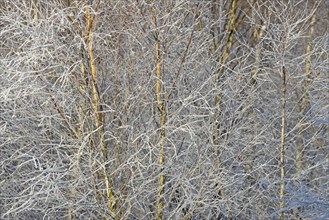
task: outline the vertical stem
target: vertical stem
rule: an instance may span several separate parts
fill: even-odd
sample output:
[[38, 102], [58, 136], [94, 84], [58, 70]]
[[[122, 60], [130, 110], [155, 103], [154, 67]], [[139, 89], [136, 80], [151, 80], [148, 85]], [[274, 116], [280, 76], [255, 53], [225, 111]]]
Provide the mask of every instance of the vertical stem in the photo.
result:
[[199, 5], [197, 5], [196, 10], [196, 14], [195, 19], [196, 17], [197, 23], [198, 31], [201, 31], [203, 28], [202, 20], [199, 9]]
[[211, 7], [212, 20], [213, 20], [212, 26], [210, 32], [212, 36], [213, 45], [213, 49], [214, 51], [212, 52], [216, 53], [217, 49], [216, 34], [217, 34], [216, 32], [217, 28], [216, 30], [216, 24], [215, 26], [217, 18], [216, 13], [217, 9], [216, 4], [216, 0], [212, 0]]
[[89, 11], [89, 7], [86, 7], [87, 25], [88, 36], [87, 37], [88, 49], [90, 70], [91, 72], [91, 77], [92, 81], [91, 81], [93, 93], [93, 105], [95, 113], [95, 124], [96, 128], [99, 128], [101, 121], [101, 114], [99, 111], [99, 99], [96, 82], [97, 76], [94, 60], [94, 57], [92, 43], [92, 20]]
[[[161, 172], [158, 178], [158, 184], [157, 207], [157, 220], [161, 220], [163, 216], [163, 197], [162, 199], [164, 192], [164, 177], [162, 173], [163, 169], [164, 161], [164, 148], [165, 130], [164, 126], [165, 124], [166, 112], [164, 104], [161, 97], [161, 68], [160, 63], [161, 65], [159, 46], [159, 39], [158, 32], [156, 29], [157, 27], [155, 11], [154, 7], [152, 6], [152, 21], [154, 25], [155, 29], [154, 34], [156, 39], [155, 40], [155, 44], [156, 66], [156, 74], [157, 78], [155, 88], [156, 86], [156, 98], [158, 109], [160, 113], [160, 129], [159, 152], [159, 164]], [[150, 1], [152, 5], [152, 1], [152, 0]]]
[[286, 74], [284, 66], [283, 66], [281, 70], [281, 120], [281, 135], [280, 154], [281, 174], [280, 194], [280, 219], [284, 219], [284, 214], [283, 210], [285, 203], [284, 205], [285, 185], [284, 181], [285, 175], [285, 119], [286, 91]]
[[[98, 130], [100, 145], [100, 153], [102, 162], [105, 163], [107, 159], [107, 152], [104, 145], [103, 140], [104, 128], [102, 122], [103, 118], [103, 114], [100, 110], [100, 104], [99, 106], [100, 101], [96, 82], [97, 78], [97, 74], [94, 61], [94, 57], [92, 43], [92, 20], [91, 16], [89, 12], [89, 4], [86, 8], [87, 26], [87, 43], [88, 47], [89, 61], [91, 76], [91, 80], [93, 96], [93, 101], [94, 115], [95, 125]], [[103, 170], [103, 177], [105, 182], [106, 188], [107, 198], [109, 211], [112, 217], [114, 217], [116, 213], [115, 202], [113, 193], [111, 189], [110, 182], [105, 167]]]
[[236, 8], [237, 0], [232, 0], [231, 2], [229, 14], [229, 23], [227, 24], [227, 28], [229, 35], [226, 43], [226, 47], [224, 52], [222, 56], [222, 60], [221, 64], [224, 64], [228, 56], [233, 42], [234, 30], [234, 26], [236, 14]]
[[[307, 108], [309, 105], [309, 95], [307, 89], [308, 86], [311, 80], [310, 72], [311, 64], [311, 47], [310, 42], [309, 42], [306, 48], [306, 55], [307, 53], [305, 71], [306, 75], [304, 80], [304, 84], [302, 88], [302, 98], [300, 104], [300, 111], [302, 119], [300, 121], [301, 125], [298, 130], [298, 134], [296, 156], [296, 165], [297, 177], [300, 178], [301, 173], [303, 165], [303, 147], [304, 137], [303, 132], [306, 128], [303, 118], [307, 112]], [[311, 18], [309, 31], [308, 36], [309, 40], [310, 40], [313, 34], [315, 21], [316, 19], [316, 13], [314, 12]]]
[[281, 173], [280, 194], [279, 193], [280, 200], [280, 206], [279, 204], [280, 210], [280, 220], [284, 220], [284, 213], [283, 209], [285, 205], [284, 199], [285, 193], [285, 141], [285, 120], [286, 114], [285, 116], [286, 106], [286, 73], [284, 63], [285, 40], [285, 32], [283, 32], [282, 35], [282, 55], [281, 60], [282, 58], [281, 70], [281, 74], [280, 72], [281, 78], [281, 142], [279, 152], [280, 150], [280, 169]]

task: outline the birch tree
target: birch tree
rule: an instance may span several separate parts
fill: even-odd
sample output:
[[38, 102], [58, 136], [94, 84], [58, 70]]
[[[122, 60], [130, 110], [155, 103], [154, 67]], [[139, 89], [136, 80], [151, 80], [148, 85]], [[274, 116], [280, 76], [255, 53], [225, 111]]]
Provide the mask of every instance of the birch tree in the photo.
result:
[[1, 0], [0, 6], [0, 219], [272, 219], [328, 219], [328, 151], [328, 66], [328, 5], [326, 1], [260, 1], [248, 0], [176, 1], [48, 0]]

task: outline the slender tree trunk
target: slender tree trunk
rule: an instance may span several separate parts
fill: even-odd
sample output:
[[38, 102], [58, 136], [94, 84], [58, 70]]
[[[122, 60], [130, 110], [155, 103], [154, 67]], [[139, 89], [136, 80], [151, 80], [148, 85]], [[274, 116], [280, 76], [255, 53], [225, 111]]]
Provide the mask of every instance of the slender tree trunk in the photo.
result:
[[281, 142], [279, 150], [280, 152], [280, 170], [281, 175], [280, 192], [279, 196], [280, 198], [280, 220], [284, 220], [284, 211], [283, 211], [285, 204], [284, 198], [285, 194], [285, 145], [286, 143], [285, 138], [285, 134], [286, 126], [285, 128], [286, 112], [286, 73], [284, 61], [285, 45], [285, 32], [282, 33], [281, 44], [281, 57], [282, 61], [280, 74], [281, 76]]
[[280, 158], [281, 174], [280, 195], [280, 219], [284, 219], [284, 214], [283, 210], [285, 203], [284, 204], [285, 188], [285, 117], [286, 117], [285, 113], [286, 109], [285, 104], [286, 106], [286, 74], [284, 66], [283, 65], [281, 72], [281, 122], [281, 135], [280, 154]]
[[[92, 24], [94, 20], [91, 16], [89, 10], [89, 4], [86, 8], [87, 26], [87, 41], [86, 43], [88, 46], [89, 63], [91, 76], [91, 81], [93, 97], [93, 102], [94, 120], [96, 129], [98, 129], [98, 136], [100, 149], [101, 161], [106, 164], [107, 158], [107, 151], [104, 144], [103, 139], [104, 131], [103, 118], [103, 114], [100, 109], [100, 101], [97, 84], [97, 74], [95, 65], [94, 60], [93, 48], [92, 43]], [[115, 199], [111, 187], [109, 178], [107, 172], [106, 167], [104, 167], [102, 175], [103, 175], [104, 180], [106, 188], [106, 198], [108, 205], [108, 207], [111, 217], [114, 218], [116, 214]]]
[[[160, 173], [158, 179], [158, 183], [157, 206], [157, 219], [160, 220], [163, 218], [163, 210], [164, 202], [163, 198], [164, 190], [164, 178], [163, 174], [164, 156], [164, 147], [165, 133], [165, 129], [166, 115], [167, 115], [164, 103], [162, 99], [161, 90], [161, 77], [162, 79], [161, 70], [161, 62], [159, 46], [159, 33], [157, 30], [157, 24], [155, 10], [154, 6], [152, 5], [152, 20], [155, 29], [154, 33], [155, 39], [155, 45], [156, 67], [156, 77], [157, 77], [155, 86], [156, 98], [157, 105], [160, 115], [160, 119], [159, 150], [159, 158], [158, 156], [159, 161]], [[152, 0], [150, 2], [153, 4]]]

